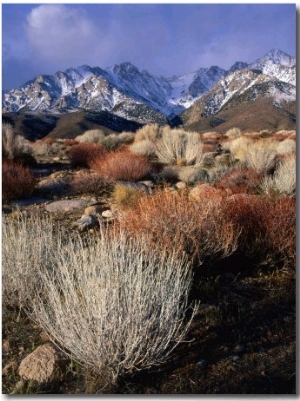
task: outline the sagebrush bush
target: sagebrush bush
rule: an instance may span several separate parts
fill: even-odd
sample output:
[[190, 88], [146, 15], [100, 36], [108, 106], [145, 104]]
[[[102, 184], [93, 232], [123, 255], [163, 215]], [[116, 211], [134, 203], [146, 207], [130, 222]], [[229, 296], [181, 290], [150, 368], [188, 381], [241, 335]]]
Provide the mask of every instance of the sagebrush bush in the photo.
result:
[[31, 150], [29, 142], [22, 136], [15, 133], [11, 124], [5, 122], [2, 126], [2, 157], [7, 159], [16, 160], [20, 159], [24, 154], [30, 155], [30, 150]]
[[93, 170], [102, 178], [106, 180], [110, 180], [114, 181], [118, 180], [127, 181], [137, 181], [142, 179], [148, 176], [152, 172], [153, 168], [151, 162], [142, 156], [133, 153], [125, 149], [125, 150], [109, 152], [105, 156], [100, 158], [96, 158], [92, 161], [90, 165]]
[[241, 137], [242, 133], [240, 128], [236, 127], [234, 127], [226, 131], [225, 135], [230, 138], [236, 138]]
[[147, 124], [142, 127], [138, 130], [136, 131], [134, 141], [135, 143], [140, 142], [145, 140], [149, 141], [154, 142], [159, 138], [161, 129], [160, 128], [158, 124]]
[[172, 251], [170, 255], [147, 246], [142, 240], [129, 239], [121, 230], [109, 233], [102, 231], [96, 242], [94, 237], [87, 237], [84, 241], [77, 237], [56, 250], [56, 259], [52, 270], [41, 268], [34, 296], [30, 305], [33, 318], [62, 351], [80, 363], [102, 375], [106, 381], [106, 385], [115, 382], [121, 377], [139, 370], [151, 367], [163, 362], [168, 358], [175, 347], [184, 339], [195, 311], [193, 306], [190, 319], [185, 318], [191, 279], [191, 271], [185, 258]]
[[160, 162], [167, 164], [189, 165], [194, 164], [200, 164], [202, 160], [203, 155], [202, 148], [202, 143], [199, 134], [194, 132], [188, 132], [178, 129], [174, 129], [172, 130], [163, 130], [161, 138], [157, 141], [156, 148], [156, 154]]
[[103, 146], [92, 143], [82, 143], [77, 145], [72, 146], [67, 152], [68, 158], [69, 156], [70, 161], [73, 166], [79, 166], [90, 167], [94, 159], [102, 159], [107, 152]]
[[113, 194], [113, 199], [115, 204], [122, 208], [127, 207], [133, 207], [137, 205], [142, 195], [142, 191], [138, 189], [133, 187], [129, 187], [125, 185], [120, 184], [116, 184], [112, 196]]
[[20, 163], [9, 160], [4, 159], [2, 162], [2, 199], [5, 203], [15, 199], [20, 199], [25, 198], [31, 196], [34, 191], [36, 183], [36, 179], [31, 172], [29, 168]]
[[230, 141], [223, 142], [222, 145], [223, 149], [228, 150], [229, 150], [233, 158], [238, 160], [241, 164], [245, 163], [246, 159], [246, 155], [248, 147], [254, 142], [251, 138], [245, 136], [241, 136], [236, 138], [235, 138]]
[[292, 153], [283, 158], [279, 163], [273, 175], [265, 177], [262, 183], [262, 188], [264, 192], [269, 193], [276, 193], [285, 194], [289, 196], [296, 196], [296, 154]]
[[282, 141], [279, 142], [276, 150], [278, 154], [284, 154], [289, 153], [296, 152], [296, 141], [292, 139], [287, 138]]
[[123, 144], [123, 143], [119, 135], [114, 134], [110, 134], [104, 138], [101, 142], [101, 145], [108, 151], [116, 150], [117, 148]]
[[76, 137], [75, 140], [80, 143], [93, 143], [100, 144], [101, 142], [105, 137], [105, 136], [104, 132], [100, 129], [93, 129], [85, 131], [83, 134], [82, 134]]
[[134, 153], [144, 156], [148, 158], [152, 158], [155, 156], [156, 152], [156, 148], [155, 143], [149, 140], [140, 140], [142, 141], [135, 142], [128, 148]]
[[195, 259], [201, 263], [208, 263], [227, 256], [235, 250], [238, 232], [234, 231], [233, 226], [224, 211], [224, 200], [220, 193], [216, 192], [210, 196], [199, 199], [195, 199], [189, 196], [189, 191], [170, 192], [164, 190], [160, 190], [152, 196], [145, 196], [141, 198], [137, 206], [131, 209], [125, 210], [120, 219], [120, 223], [122, 227], [135, 237], [143, 235], [148, 236], [149, 244], [155, 244], [170, 250], [174, 249], [180, 252], [187, 253], [191, 259]]
[[245, 163], [248, 168], [252, 168], [259, 173], [268, 173], [274, 168], [275, 164], [275, 159], [277, 151], [276, 150], [277, 145], [275, 141], [266, 139], [259, 139], [261, 140], [255, 141], [248, 145], [245, 154]]
[[19, 213], [11, 217], [4, 214], [2, 224], [2, 296], [3, 306], [7, 307], [22, 308], [27, 304], [28, 300], [33, 297], [33, 291], [37, 277], [37, 274], [41, 266], [46, 269], [52, 266], [53, 260], [53, 252], [55, 257], [55, 253], [59, 243], [59, 237], [55, 237], [53, 233], [53, 223], [51, 219], [45, 218], [42, 219], [36, 215], [30, 216]]

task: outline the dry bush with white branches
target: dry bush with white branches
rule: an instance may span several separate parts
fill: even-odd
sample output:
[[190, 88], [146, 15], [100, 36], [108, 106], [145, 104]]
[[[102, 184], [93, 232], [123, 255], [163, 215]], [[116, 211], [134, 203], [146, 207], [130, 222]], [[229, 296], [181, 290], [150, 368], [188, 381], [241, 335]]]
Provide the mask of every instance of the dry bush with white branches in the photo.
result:
[[142, 127], [138, 130], [136, 132], [134, 141], [135, 143], [146, 140], [154, 142], [157, 140], [160, 135], [161, 130], [158, 124], [147, 124]]
[[150, 140], [145, 139], [137, 142], [135, 142], [131, 145], [130, 145], [129, 149], [134, 153], [141, 155], [145, 157], [154, 157], [156, 153], [156, 148], [154, 142], [153, 142]]
[[277, 148], [277, 153], [279, 154], [283, 154], [287, 153], [296, 152], [296, 141], [292, 139], [287, 138], [282, 141], [278, 143]]
[[296, 154], [294, 153], [289, 155], [282, 160], [276, 170], [273, 176], [266, 176], [262, 183], [262, 188], [264, 192], [269, 193], [273, 191], [278, 192], [281, 194], [285, 194], [289, 196], [296, 196]]
[[184, 165], [199, 164], [202, 162], [203, 154], [203, 147], [199, 133], [193, 132], [188, 132], [178, 129], [174, 129], [172, 130], [163, 130], [161, 139], [157, 141], [157, 145], [156, 154], [160, 162], [167, 164], [177, 164]]
[[105, 136], [104, 132], [100, 129], [93, 129], [85, 131], [82, 135], [77, 136], [75, 139], [80, 143], [95, 143], [100, 144], [103, 140], [105, 137]]
[[3, 305], [6, 306], [22, 308], [32, 296], [34, 286], [37, 278], [37, 274], [42, 264], [45, 268], [51, 266], [53, 258], [52, 252], [57, 248], [60, 241], [60, 235], [53, 235], [53, 224], [50, 219], [41, 219], [36, 216], [26, 217], [28, 216], [20, 214], [13, 218], [6, 216], [3, 217], [2, 226], [2, 297]]
[[259, 173], [266, 173], [270, 171], [275, 165], [275, 159], [277, 152], [277, 148], [276, 150], [277, 145], [274, 140], [266, 140], [260, 139], [262, 140], [255, 141], [247, 146], [245, 157], [245, 162], [248, 168], [252, 168]]
[[227, 130], [225, 135], [230, 138], [237, 138], [241, 136], [242, 134], [241, 129], [237, 127], [234, 127], [232, 128], [228, 130]]
[[29, 142], [22, 136], [15, 133], [11, 124], [5, 122], [2, 126], [2, 156], [9, 159], [14, 159], [21, 156], [26, 153], [31, 154], [31, 148]]
[[191, 317], [186, 321], [185, 317], [188, 306], [188, 296], [192, 278], [190, 267], [185, 257], [176, 253], [157, 252], [153, 246], [150, 250], [143, 241], [126, 237], [123, 231], [109, 233], [102, 231], [99, 237], [88, 237], [83, 241], [78, 236], [61, 247], [56, 247], [52, 269], [41, 267], [30, 308], [32, 317], [45, 331], [54, 343], [74, 359], [106, 377], [107, 383], [113, 383], [122, 375], [155, 365], [165, 361], [173, 350], [184, 339], [196, 309], [196, 305], [192, 307]]

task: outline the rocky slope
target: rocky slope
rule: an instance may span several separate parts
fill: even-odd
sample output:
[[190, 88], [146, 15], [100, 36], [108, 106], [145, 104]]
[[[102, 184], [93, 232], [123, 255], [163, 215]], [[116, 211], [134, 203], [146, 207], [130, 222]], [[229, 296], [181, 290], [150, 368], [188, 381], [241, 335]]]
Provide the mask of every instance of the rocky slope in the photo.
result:
[[251, 64], [238, 61], [227, 71], [215, 66], [208, 68], [201, 68], [197, 71], [189, 74], [167, 78], [153, 76], [146, 71], [141, 71], [132, 64], [127, 62], [104, 69], [97, 67], [83, 66], [76, 68], [70, 68], [63, 72], [58, 72], [53, 75], [42, 75], [28, 82], [20, 88], [14, 89], [3, 95], [3, 113], [14, 112], [65, 114], [72, 112], [84, 111], [97, 113], [101, 111], [109, 112], [122, 118], [144, 124], [155, 122], [163, 126], [179, 115], [184, 122], [195, 123], [186, 116], [199, 114], [187, 109], [195, 107], [201, 110], [200, 117], [214, 115], [233, 99], [246, 93], [249, 103], [262, 96], [272, 99], [274, 106], [279, 107], [296, 99], [296, 60], [280, 50], [272, 50], [264, 56]]

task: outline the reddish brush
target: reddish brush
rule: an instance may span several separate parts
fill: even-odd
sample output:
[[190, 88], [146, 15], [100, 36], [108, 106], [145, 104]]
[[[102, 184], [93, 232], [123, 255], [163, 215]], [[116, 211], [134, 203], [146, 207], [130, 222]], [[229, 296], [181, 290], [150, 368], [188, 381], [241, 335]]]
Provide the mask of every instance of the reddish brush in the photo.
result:
[[137, 207], [124, 211], [120, 224], [133, 235], [137, 237], [144, 235], [148, 236], [149, 243], [154, 243], [166, 249], [176, 249], [177, 251], [184, 252], [201, 262], [210, 262], [218, 258], [222, 258], [232, 253], [235, 248], [236, 240], [236, 234], [234, 231], [233, 226], [228, 220], [224, 212], [222, 197], [217, 193], [213, 194], [209, 200], [204, 197], [199, 200], [191, 198], [188, 191], [176, 192], [170, 192], [162, 190], [150, 197], [146, 196], [142, 197]]
[[215, 183], [216, 187], [226, 190], [230, 190], [231, 193], [257, 193], [258, 188], [261, 183], [262, 175], [251, 168], [247, 169], [240, 169], [236, 168], [227, 172]]
[[90, 166], [94, 159], [101, 159], [107, 152], [105, 148], [99, 145], [91, 143], [83, 143], [72, 146], [67, 153], [69, 158], [72, 165], [77, 166]]
[[95, 158], [90, 164], [91, 168], [102, 178], [106, 180], [113, 180], [136, 181], [140, 180], [144, 178], [153, 170], [152, 163], [142, 156], [133, 153], [128, 150], [120, 150], [118, 151], [110, 152], [106, 154], [103, 158]]
[[296, 255], [296, 210], [295, 199], [279, 197], [258, 196], [242, 194], [236, 194], [229, 198], [227, 204], [227, 215], [229, 219], [234, 225], [236, 231], [240, 231], [238, 246], [239, 251], [246, 256], [254, 259], [261, 264], [269, 266], [276, 265], [283, 263], [287, 266], [294, 267]]
[[35, 187], [36, 181], [34, 175], [30, 172], [29, 168], [19, 163], [14, 162], [9, 160], [3, 160], [2, 165], [2, 200], [5, 202], [12, 201], [10, 200], [29, 197], [33, 192]]

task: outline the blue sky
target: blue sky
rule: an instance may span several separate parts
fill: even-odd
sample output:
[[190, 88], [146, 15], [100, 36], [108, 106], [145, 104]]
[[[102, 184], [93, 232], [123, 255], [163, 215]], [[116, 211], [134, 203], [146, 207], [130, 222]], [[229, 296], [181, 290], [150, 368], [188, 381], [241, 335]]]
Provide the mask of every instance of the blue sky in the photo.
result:
[[85, 64], [105, 68], [128, 60], [141, 70], [146, 70], [153, 75], [169, 77], [195, 71], [202, 67], [218, 66], [228, 70], [235, 61], [253, 62], [273, 48], [278, 48], [295, 57], [296, 48], [296, 4], [203, 4], [199, 3], [183, 4], [62, 4], [13, 4], [2, 4], [2, 89], [7, 90], [21, 85], [39, 74], [49, 74]]

